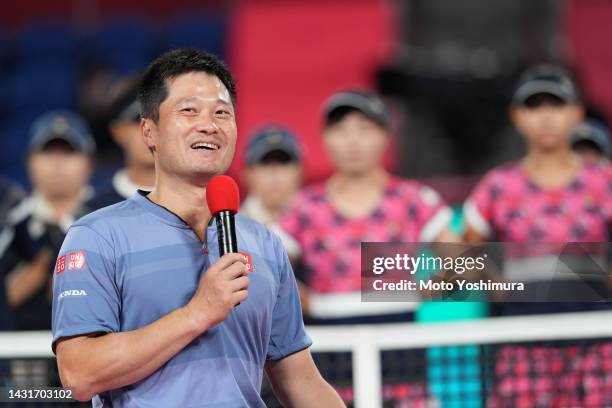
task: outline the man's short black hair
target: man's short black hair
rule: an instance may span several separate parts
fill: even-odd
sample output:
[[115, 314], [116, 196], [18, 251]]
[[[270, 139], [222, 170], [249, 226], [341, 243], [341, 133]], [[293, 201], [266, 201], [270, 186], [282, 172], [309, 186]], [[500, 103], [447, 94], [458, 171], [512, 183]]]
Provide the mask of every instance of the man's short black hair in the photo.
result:
[[138, 99], [141, 105], [141, 113], [143, 118], [148, 118], [157, 122], [159, 118], [159, 106], [166, 98], [168, 94], [167, 82], [183, 74], [194, 72], [203, 72], [218, 77], [228, 90], [233, 104], [236, 104], [236, 90], [234, 78], [221, 60], [214, 55], [201, 50], [190, 48], [180, 48], [166, 52], [151, 63], [142, 77], [138, 94]]

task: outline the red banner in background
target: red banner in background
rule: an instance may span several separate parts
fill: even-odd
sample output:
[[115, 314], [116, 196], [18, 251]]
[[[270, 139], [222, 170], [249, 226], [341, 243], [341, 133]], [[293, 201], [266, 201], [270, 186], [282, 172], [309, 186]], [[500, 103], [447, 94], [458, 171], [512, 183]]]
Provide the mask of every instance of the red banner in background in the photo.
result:
[[[230, 172], [236, 176], [243, 166], [246, 143], [251, 132], [265, 123], [274, 122], [285, 125], [296, 132], [305, 149], [305, 170], [306, 182], [322, 179], [330, 174], [331, 166], [323, 149], [321, 134], [321, 105], [330, 94], [348, 87], [374, 87], [375, 72], [390, 56], [395, 40], [392, 17], [393, 13], [389, 3], [381, 0], [362, 1], [290, 2], [244, 2], [234, 11], [230, 25], [228, 62], [237, 80], [238, 88], [238, 118], [239, 135], [235, 159]], [[386, 164], [393, 164], [390, 153]]]

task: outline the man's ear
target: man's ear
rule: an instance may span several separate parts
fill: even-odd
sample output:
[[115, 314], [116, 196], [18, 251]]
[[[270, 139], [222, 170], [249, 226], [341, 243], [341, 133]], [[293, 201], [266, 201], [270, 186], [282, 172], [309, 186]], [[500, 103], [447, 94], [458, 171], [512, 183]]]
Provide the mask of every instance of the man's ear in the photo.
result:
[[142, 118], [140, 124], [141, 134], [146, 145], [152, 153], [155, 151], [157, 132], [157, 125], [150, 119], [146, 118]]

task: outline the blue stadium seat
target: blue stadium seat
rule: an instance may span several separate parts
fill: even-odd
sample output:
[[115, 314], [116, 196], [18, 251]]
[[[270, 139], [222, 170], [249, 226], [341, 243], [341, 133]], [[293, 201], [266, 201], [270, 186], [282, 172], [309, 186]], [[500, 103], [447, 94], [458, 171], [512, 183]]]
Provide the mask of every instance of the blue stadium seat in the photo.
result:
[[76, 66], [69, 62], [47, 62], [43, 64], [34, 64], [18, 65], [8, 84], [8, 100], [11, 110], [18, 110], [25, 109], [43, 111], [51, 108], [62, 107], [71, 108], [75, 106], [78, 82], [78, 71]]
[[18, 57], [23, 61], [58, 61], [71, 60], [76, 57], [78, 42], [68, 23], [41, 23], [37, 24], [31, 24], [21, 31], [16, 42], [16, 49]]
[[196, 16], [186, 15], [175, 19], [168, 29], [167, 36], [167, 48], [188, 47], [195, 47], [213, 53], [223, 59], [225, 51], [226, 19], [224, 15], [198, 15]]
[[156, 37], [151, 25], [143, 21], [122, 19], [113, 21], [105, 24], [97, 31], [93, 38], [94, 50], [99, 61], [113, 69], [120, 74], [125, 74], [132, 73], [138, 70], [144, 69], [155, 55], [156, 41]]
[[9, 61], [10, 49], [10, 44], [7, 36], [5, 32], [0, 31], [0, 72], [4, 71]]
[[29, 135], [29, 128], [36, 114], [29, 117], [23, 116], [15, 118], [5, 125], [0, 131], [0, 171], [23, 185], [27, 185], [27, 175], [25, 163], [25, 159]]
[[6, 34], [4, 31], [0, 31], [0, 122], [8, 112], [8, 95], [6, 75], [9, 70], [9, 65], [12, 59], [11, 56], [11, 47]]
[[145, 69], [152, 59], [153, 57], [131, 51], [126, 51], [118, 50], [108, 55], [107, 55], [103, 62], [104, 65], [110, 67], [119, 75], [128, 75]]

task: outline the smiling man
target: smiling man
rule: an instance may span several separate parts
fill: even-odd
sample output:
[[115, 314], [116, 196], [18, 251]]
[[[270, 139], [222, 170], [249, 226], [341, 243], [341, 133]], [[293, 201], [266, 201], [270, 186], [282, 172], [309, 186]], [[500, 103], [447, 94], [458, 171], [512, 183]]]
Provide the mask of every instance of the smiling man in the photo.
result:
[[235, 118], [235, 87], [233, 78], [221, 62], [208, 53], [191, 49], [178, 49], [165, 54], [152, 63], [143, 77], [139, 98], [142, 108], [141, 133], [155, 160], [156, 183], [152, 193], [138, 192], [130, 199], [90, 214], [72, 225], [58, 258], [54, 276], [53, 343], [63, 384], [73, 389], [78, 400], [94, 399], [94, 407], [265, 407], [259, 394], [264, 367], [281, 402], [292, 407], [343, 407], [338, 395], [319, 375], [308, 348], [311, 342], [304, 330], [294, 275], [278, 237], [259, 224], [237, 216], [236, 225], [239, 250], [252, 256], [252, 270], [248, 272], [242, 254], [228, 254], [218, 259], [216, 230], [203, 195], [210, 177], [226, 172], [234, 155], [237, 134]]

